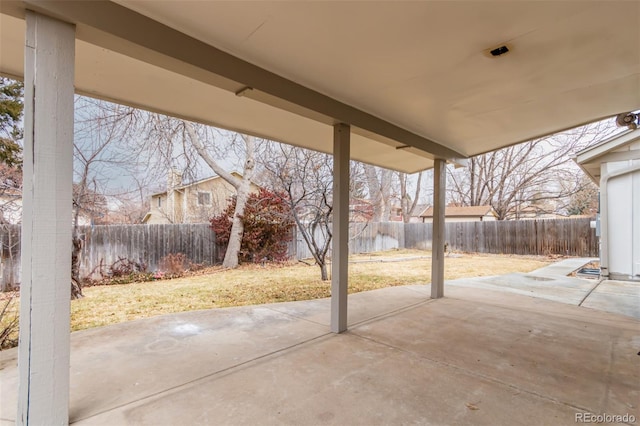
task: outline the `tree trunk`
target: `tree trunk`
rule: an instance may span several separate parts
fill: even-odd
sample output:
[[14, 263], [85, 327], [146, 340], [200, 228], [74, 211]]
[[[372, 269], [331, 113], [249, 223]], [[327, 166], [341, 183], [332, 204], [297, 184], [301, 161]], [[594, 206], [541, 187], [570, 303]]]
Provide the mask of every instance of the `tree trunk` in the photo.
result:
[[418, 203], [419, 197], [420, 197], [421, 183], [423, 172], [421, 172], [418, 174], [414, 199], [412, 200], [407, 191], [407, 181], [408, 177], [406, 173], [398, 173], [398, 177], [400, 184], [400, 192], [401, 208], [402, 218], [404, 223], [410, 223], [411, 218]]
[[[380, 169], [375, 166], [368, 165], [364, 165], [364, 167], [369, 195], [373, 205], [373, 213], [372, 222], [385, 222], [389, 220], [390, 214], [390, 201], [391, 187], [392, 171], [385, 169]], [[378, 176], [378, 169], [380, 172], [380, 176]]]
[[324, 263], [320, 263], [318, 264], [320, 268], [321, 274], [321, 279], [322, 281], [326, 281], [329, 279], [328, 276], [326, 262]]
[[197, 134], [195, 129], [191, 123], [183, 122], [186, 130], [195, 148], [199, 155], [210, 167], [214, 172], [236, 189], [236, 204], [227, 248], [223, 262], [223, 267], [228, 268], [236, 268], [239, 264], [238, 254], [240, 250], [244, 228], [241, 216], [243, 215], [245, 207], [251, 188], [251, 180], [253, 176], [255, 165], [254, 153], [255, 149], [255, 140], [253, 136], [244, 135], [242, 136], [245, 143], [247, 157], [245, 163], [242, 179], [239, 179], [223, 168], [207, 151]]
[[72, 241], [72, 254], [71, 277], [71, 299], [78, 299], [83, 297], [81, 286], [81, 282], [79, 273], [80, 259], [80, 253], [82, 245], [81, 239], [76, 235], [74, 235]]
[[241, 216], [243, 214], [250, 190], [250, 182], [245, 180], [237, 190], [236, 206], [234, 211], [234, 215], [227, 248], [223, 262], [223, 267], [228, 268], [236, 268], [239, 264], [239, 251], [240, 251], [244, 227]]
[[85, 165], [83, 176], [76, 199], [72, 200], [75, 208], [73, 220], [72, 245], [71, 272], [71, 300], [82, 298], [83, 296], [81, 288], [81, 281], [79, 272], [80, 260], [80, 254], [82, 246], [82, 241], [78, 234], [78, 227], [79, 215], [82, 201], [86, 187], [87, 176], [88, 172], [88, 165]]

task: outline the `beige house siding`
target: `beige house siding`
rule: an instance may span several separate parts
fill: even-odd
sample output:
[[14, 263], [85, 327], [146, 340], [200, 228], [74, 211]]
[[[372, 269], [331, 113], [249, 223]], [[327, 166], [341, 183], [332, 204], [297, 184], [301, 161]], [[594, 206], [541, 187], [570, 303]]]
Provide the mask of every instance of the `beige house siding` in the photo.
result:
[[[445, 221], [449, 223], [477, 221], [496, 221], [496, 216], [491, 206], [467, 206], [463, 207], [453, 206], [447, 206], [445, 209]], [[428, 207], [420, 215], [420, 217], [424, 223], [433, 223], [433, 211], [432, 207]]]
[[156, 194], [151, 196], [150, 205], [150, 210], [147, 214], [143, 220], [143, 223], [148, 224], [162, 224], [171, 223], [167, 211], [167, 196], [165, 192], [161, 194]]
[[[149, 224], [186, 223], [207, 223], [211, 217], [221, 214], [227, 207], [230, 199], [236, 192], [233, 186], [220, 177], [214, 177], [199, 181], [189, 185], [179, 186], [172, 190], [152, 195], [150, 202], [150, 209], [142, 223]], [[251, 192], [257, 192], [259, 187], [252, 183]], [[233, 172], [235, 176], [241, 178], [240, 174]]]

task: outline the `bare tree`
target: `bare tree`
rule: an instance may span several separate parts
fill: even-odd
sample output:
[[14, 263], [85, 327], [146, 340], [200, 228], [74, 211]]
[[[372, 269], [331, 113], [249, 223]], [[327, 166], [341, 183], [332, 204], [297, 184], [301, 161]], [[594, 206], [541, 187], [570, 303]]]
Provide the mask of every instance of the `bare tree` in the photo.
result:
[[13, 273], [18, 270], [19, 266], [16, 258], [19, 253], [19, 244], [20, 240], [18, 232], [15, 226], [21, 222], [21, 217], [22, 205], [21, 201], [22, 195], [22, 173], [20, 168], [14, 165], [9, 165], [4, 163], [0, 163], [0, 232], [5, 235], [0, 244], [0, 254], [2, 257], [0, 272], [2, 271], [0, 291], [8, 291], [18, 283], [14, 281], [15, 274]]
[[414, 214], [419, 202], [421, 191], [421, 184], [423, 175], [423, 171], [417, 174], [415, 190], [413, 198], [409, 195], [408, 183], [410, 176], [405, 173], [399, 172], [397, 176], [400, 188], [400, 200], [403, 223], [409, 223], [412, 216]]
[[387, 169], [365, 164], [363, 168], [366, 177], [367, 187], [370, 199], [373, 205], [373, 222], [383, 222], [389, 220], [391, 211], [392, 189], [393, 172]]
[[150, 209], [149, 202], [145, 197], [138, 199], [135, 197], [120, 197], [120, 199], [114, 201], [115, 206], [109, 209], [108, 213], [100, 219], [99, 223], [104, 225], [115, 224], [140, 224], [149, 210]]
[[125, 198], [139, 189], [131, 189], [131, 181], [136, 181], [135, 177], [145, 165], [131, 148], [130, 140], [138, 127], [138, 122], [142, 114], [132, 108], [90, 98], [78, 96], [75, 102], [73, 210], [72, 226], [72, 273], [71, 294], [72, 298], [82, 297], [80, 270], [80, 255], [84, 238], [80, 231], [80, 224], [95, 223], [107, 215], [109, 209], [108, 198], [115, 199]]
[[22, 169], [16, 166], [5, 164], [0, 162], [0, 223], [5, 224], [18, 224], [21, 220], [22, 179]]
[[448, 175], [448, 199], [455, 204], [463, 206], [492, 205], [499, 220], [521, 217], [524, 208], [530, 208], [540, 212], [561, 211], [565, 205], [568, 197], [581, 190], [584, 186], [580, 171], [571, 160], [577, 151], [599, 141], [612, 134], [615, 129], [610, 123], [601, 122], [542, 138], [471, 158], [467, 168], [452, 170]]
[[[374, 205], [368, 194], [368, 190], [367, 177], [365, 171], [366, 164], [356, 161], [350, 161], [350, 179], [349, 183], [350, 193], [350, 222], [371, 222], [374, 216]], [[356, 238], [354, 233], [350, 238]], [[362, 232], [366, 226], [361, 228]]]
[[[134, 138], [129, 145], [129, 154], [136, 158], [139, 164], [143, 164], [146, 177], [144, 184], [138, 178], [136, 191], [144, 187], [149, 180], [159, 182], [166, 175], [168, 169], [177, 168], [188, 178], [194, 179], [201, 171], [202, 163], [227, 182], [236, 190], [237, 204], [231, 236], [223, 264], [226, 268], [234, 268], [238, 266], [238, 253], [243, 232], [241, 217], [251, 187], [254, 167], [255, 138], [228, 132], [170, 117], [118, 105], [110, 104], [112, 106], [103, 110], [103, 115], [112, 122], [125, 123], [143, 137]], [[242, 159], [243, 163], [243, 170], [241, 178], [235, 176], [226, 169], [232, 159]]]
[[594, 184], [588, 176], [582, 175], [580, 185], [581, 189], [573, 193], [569, 198], [566, 210], [568, 215], [582, 215], [595, 216], [598, 210], [598, 186]]
[[397, 172], [371, 165], [363, 164], [361, 169], [364, 176], [369, 199], [373, 207], [372, 222], [382, 222], [390, 220], [393, 207], [399, 207], [404, 222], [408, 223], [418, 204], [421, 192], [421, 186], [423, 174], [421, 171], [415, 178], [415, 187], [411, 189], [414, 177], [405, 173]]
[[[79, 234], [79, 219], [82, 214], [94, 217], [104, 214], [108, 204], [99, 184], [113, 178], [114, 172], [108, 174], [105, 170], [134, 157], [123, 157], [124, 149], [118, 154], [113, 142], [125, 134], [131, 122], [131, 113], [132, 109], [84, 97], [76, 97], [76, 131], [74, 139], [74, 174], [73, 199], [72, 268], [71, 297], [77, 298], [82, 296], [79, 273], [79, 256], [83, 240]], [[18, 139], [22, 136], [21, 120], [23, 104], [22, 95], [22, 84], [4, 79], [0, 79], [0, 90], [3, 95], [0, 104], [2, 147], [0, 158], [6, 163], [2, 172], [2, 191], [5, 199], [11, 198], [11, 202], [17, 208], [3, 210], [3, 220], [17, 221], [16, 216], [21, 210], [21, 194], [20, 144]], [[9, 206], [4, 202], [3, 207]]]
[[286, 193], [296, 225], [320, 270], [321, 280], [328, 280], [327, 257], [332, 240], [333, 184], [332, 170], [333, 164], [330, 156], [322, 153], [285, 145], [272, 143], [265, 146], [265, 150], [260, 157], [262, 166], [265, 170], [265, 176], [275, 189]]
[[223, 262], [223, 267], [229, 268], [233, 268], [237, 267], [239, 263], [238, 254], [240, 250], [244, 228], [242, 217], [251, 189], [251, 185], [255, 167], [255, 140], [253, 136], [241, 135], [243, 141], [246, 149], [246, 157], [241, 178], [236, 177], [226, 170], [212, 157], [200, 138], [193, 124], [185, 121], [184, 125], [191, 142], [198, 154], [215, 173], [234, 187], [236, 191], [236, 205], [232, 221], [232, 227], [227, 248]]
[[127, 194], [123, 194], [114, 201], [115, 208], [109, 210], [108, 214], [99, 222], [102, 224], [140, 224], [150, 209], [149, 195], [149, 184], [146, 180], [146, 176], [136, 173], [131, 176], [131, 189]]

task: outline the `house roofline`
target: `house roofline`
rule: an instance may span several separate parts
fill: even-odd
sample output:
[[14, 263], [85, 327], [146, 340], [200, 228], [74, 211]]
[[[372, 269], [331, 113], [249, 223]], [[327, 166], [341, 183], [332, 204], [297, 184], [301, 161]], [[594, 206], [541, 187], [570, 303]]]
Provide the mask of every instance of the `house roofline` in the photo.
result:
[[577, 153], [573, 160], [582, 170], [595, 184], [599, 185], [600, 177], [600, 163], [609, 155], [614, 151], [636, 142], [640, 139], [640, 128], [633, 130], [627, 130], [617, 134], [593, 146], [587, 148]]
[[579, 164], [593, 161], [599, 157], [604, 155], [613, 150], [617, 149], [634, 142], [640, 139], [640, 129], [635, 129], [622, 132], [615, 135], [593, 146], [587, 148], [581, 151], [576, 154], [575, 161]]
[[[496, 216], [495, 212], [492, 206], [487, 205], [485, 206], [472, 206], [452, 207], [448, 207], [450, 206], [445, 207], [445, 217], [474, 217], [485, 216], [489, 214]], [[462, 212], [462, 213], [451, 214], [451, 213], [447, 214], [447, 209], [456, 208], [479, 208], [481, 207], [486, 207], [486, 211], [481, 214], [479, 212], [469, 213]], [[422, 211], [418, 217], [433, 217], [433, 212], [427, 213], [433, 207], [429, 206]]]
[[[179, 190], [184, 189], [188, 187], [196, 185], [212, 180], [218, 179], [223, 177], [218, 175], [214, 175], [209, 177], [198, 180], [177, 186], [173, 190]], [[159, 192], [153, 193], [150, 196], [152, 197], [167, 194], [167, 190]], [[241, 177], [243, 175], [235, 170], [230, 172], [230, 174]]]

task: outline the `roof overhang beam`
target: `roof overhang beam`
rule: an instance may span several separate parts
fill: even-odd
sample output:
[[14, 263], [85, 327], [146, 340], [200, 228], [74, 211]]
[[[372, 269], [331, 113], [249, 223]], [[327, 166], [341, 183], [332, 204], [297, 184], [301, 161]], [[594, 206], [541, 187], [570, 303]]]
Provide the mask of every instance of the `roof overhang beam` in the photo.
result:
[[252, 64], [125, 7], [110, 1], [100, 0], [88, 2], [64, 1], [25, 0], [20, 2], [8, 1], [2, 3], [2, 12], [21, 17], [26, 8], [75, 24], [77, 28], [77, 38], [84, 41], [206, 83], [326, 124], [346, 123], [351, 125], [354, 133], [396, 146], [408, 146], [429, 158], [438, 158], [456, 162], [467, 157], [442, 144], [417, 134]]

